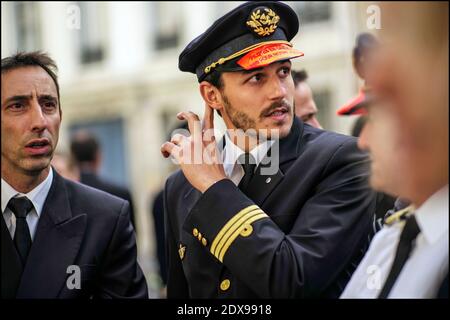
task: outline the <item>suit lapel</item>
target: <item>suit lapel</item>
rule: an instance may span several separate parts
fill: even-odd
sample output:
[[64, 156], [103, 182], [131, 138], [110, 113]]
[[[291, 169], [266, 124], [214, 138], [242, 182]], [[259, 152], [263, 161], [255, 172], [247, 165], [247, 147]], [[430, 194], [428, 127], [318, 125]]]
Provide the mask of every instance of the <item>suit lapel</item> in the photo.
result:
[[[273, 168], [269, 165], [260, 164], [256, 170], [255, 174], [251, 180], [246, 192], [247, 196], [259, 206], [261, 207], [265, 200], [274, 189], [283, 179], [284, 175], [278, 166], [273, 166]], [[264, 174], [264, 169], [267, 169], [271, 174]]]
[[254, 201], [258, 206], [262, 206], [264, 202], [274, 189], [284, 178], [284, 174], [280, 167], [283, 167], [285, 171], [289, 168], [289, 163], [294, 160], [299, 156], [301, 147], [301, 139], [303, 132], [303, 124], [295, 116], [292, 127], [288, 136], [275, 142], [268, 152], [266, 156], [261, 162], [256, 171], [248, 187], [247, 192], [248, 197]]
[[1, 298], [13, 298], [16, 296], [17, 284], [19, 283], [23, 268], [22, 269], [22, 264], [4, 220], [3, 216], [2, 214], [1, 223], [1, 291]]
[[29, 254], [17, 295], [18, 298], [56, 298], [64, 285], [65, 280], [68, 275], [66, 272], [68, 267], [73, 264], [79, 250], [84, 234], [86, 226], [86, 214], [72, 216], [68, 192], [66, 186], [65, 180], [61, 177], [53, 170], [54, 176], [53, 181], [42, 212], [37, 228], [34, 241]]

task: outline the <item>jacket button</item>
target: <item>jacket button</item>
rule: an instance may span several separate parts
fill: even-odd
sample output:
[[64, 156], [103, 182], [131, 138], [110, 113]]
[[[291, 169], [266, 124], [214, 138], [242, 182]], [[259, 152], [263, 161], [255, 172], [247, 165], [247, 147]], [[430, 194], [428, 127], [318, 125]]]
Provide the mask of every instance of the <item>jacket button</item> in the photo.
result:
[[198, 233], [197, 238], [200, 242], [202, 238], [202, 234], [200, 233]]
[[227, 291], [229, 289], [230, 285], [230, 280], [228, 279], [226, 279], [222, 281], [220, 285], [220, 289], [223, 291]]
[[249, 224], [246, 225], [245, 224], [240, 233], [240, 235], [243, 237], [247, 237], [251, 235], [253, 230], [253, 227]]
[[201, 241], [203, 246], [206, 246], [207, 244], [207, 239], [206, 238], [202, 238], [202, 240]]
[[195, 228], [194, 227], [193, 232], [194, 237], [197, 237], [199, 232], [197, 228]]

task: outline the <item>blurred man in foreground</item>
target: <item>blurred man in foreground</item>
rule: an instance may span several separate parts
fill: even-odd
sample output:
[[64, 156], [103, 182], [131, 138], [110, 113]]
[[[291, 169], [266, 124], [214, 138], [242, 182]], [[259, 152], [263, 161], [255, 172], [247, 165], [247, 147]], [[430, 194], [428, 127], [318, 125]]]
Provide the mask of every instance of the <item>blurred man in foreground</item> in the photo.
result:
[[[413, 205], [389, 217], [383, 228], [375, 237], [369, 250], [342, 294], [342, 298], [421, 298], [448, 297], [448, 213], [448, 29], [448, 3], [381, 3], [381, 10], [384, 22], [380, 35], [383, 45], [378, 55], [374, 72], [369, 75], [376, 101], [370, 107], [370, 118], [360, 137], [359, 146], [370, 150], [374, 156], [376, 148], [384, 148], [389, 154], [390, 159], [383, 161], [372, 160], [372, 186], [390, 187], [386, 191], [411, 200]], [[384, 179], [395, 177], [391, 183], [386, 184]], [[423, 79], [427, 79], [427, 85], [423, 85]]]
[[[351, 116], [358, 115], [359, 117], [352, 131], [353, 136], [359, 137], [366, 126], [369, 118], [367, 115], [367, 107], [370, 102], [370, 95], [372, 95], [372, 89], [367, 80], [367, 73], [373, 65], [374, 58], [379, 46], [379, 42], [373, 34], [367, 33], [360, 33], [356, 38], [355, 45], [352, 52], [352, 58], [354, 70], [360, 79], [364, 81], [364, 85], [360, 89], [358, 94], [337, 110], [337, 115], [342, 116]], [[378, 190], [374, 226], [374, 233], [378, 232], [382, 227], [386, 214], [390, 214], [395, 206], [395, 197], [396, 193], [389, 193], [390, 188], [384, 185], [371, 185]], [[372, 153], [372, 161], [379, 161], [383, 159], [392, 160], [390, 157], [393, 151], [389, 150], [377, 149], [374, 152], [368, 148], [363, 148], [364, 150], [369, 149]], [[391, 184], [396, 177], [393, 173], [386, 170], [387, 176], [383, 179], [378, 179], [385, 184]], [[384, 141], [379, 136], [379, 145], [383, 147], [388, 147], [391, 141]], [[400, 201], [396, 203], [399, 207], [406, 202]], [[385, 136], [384, 139], [389, 139], [389, 136]]]

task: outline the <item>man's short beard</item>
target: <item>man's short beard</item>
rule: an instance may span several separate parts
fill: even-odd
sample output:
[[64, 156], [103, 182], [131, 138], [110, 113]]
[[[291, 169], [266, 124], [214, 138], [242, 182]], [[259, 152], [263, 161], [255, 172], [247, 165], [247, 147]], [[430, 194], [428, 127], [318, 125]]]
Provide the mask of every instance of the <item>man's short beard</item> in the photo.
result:
[[[240, 129], [245, 132], [254, 133], [256, 129], [256, 121], [250, 117], [244, 112], [236, 110], [231, 104], [228, 99], [224, 92], [222, 90], [222, 98], [224, 106], [223, 110], [228, 116], [230, 120], [236, 129]], [[276, 102], [271, 105], [260, 113], [259, 119], [263, 120], [264, 117], [275, 109], [283, 105], [287, 105], [284, 102]], [[263, 130], [259, 132], [258, 131], [257, 135], [265, 140], [268, 139], [276, 138], [271, 136], [271, 131], [267, 132]], [[288, 105], [289, 113], [293, 114], [295, 106], [295, 101], [293, 106]], [[278, 138], [283, 138], [282, 136], [278, 136]]]
[[241, 129], [245, 132], [249, 129], [256, 129], [256, 124], [255, 120], [251, 118], [245, 113], [241, 111], [239, 111], [232, 107], [227, 97], [223, 92], [222, 95], [224, 106], [224, 110], [225, 112], [228, 116], [233, 124], [237, 129]]

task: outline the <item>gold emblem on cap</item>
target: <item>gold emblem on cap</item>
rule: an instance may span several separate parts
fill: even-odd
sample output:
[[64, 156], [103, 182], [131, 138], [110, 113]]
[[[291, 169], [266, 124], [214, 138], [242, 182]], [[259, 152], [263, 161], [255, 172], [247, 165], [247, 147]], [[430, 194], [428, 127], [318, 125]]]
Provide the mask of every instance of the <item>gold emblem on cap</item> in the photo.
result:
[[[250, 18], [246, 23], [252, 30], [253, 32], [262, 37], [272, 35], [270, 34], [274, 33], [280, 18], [273, 10], [265, 7], [260, 7], [253, 10], [249, 18]], [[261, 13], [262, 9], [265, 12]]]

